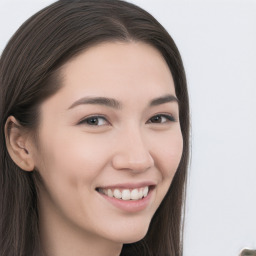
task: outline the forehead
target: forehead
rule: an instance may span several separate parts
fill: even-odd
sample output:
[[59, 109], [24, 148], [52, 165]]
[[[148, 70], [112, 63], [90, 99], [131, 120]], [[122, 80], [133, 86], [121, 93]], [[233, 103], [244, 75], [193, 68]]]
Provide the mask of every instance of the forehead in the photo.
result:
[[59, 103], [68, 108], [73, 102], [82, 97], [90, 96], [95, 97], [107, 97], [114, 98], [126, 104], [134, 105], [134, 103], [148, 106], [148, 102], [154, 98], [160, 97], [167, 94], [175, 95], [174, 82], [169, 67], [159, 51], [150, 45], [140, 42], [105, 42], [87, 49], [61, 67], [60, 73], [62, 88], [47, 101], [56, 107]]
[[92, 87], [96, 90], [98, 87], [102, 90], [106, 89], [104, 93], [108, 93], [109, 87], [115, 87], [123, 90], [134, 87], [139, 88], [149, 88], [153, 89], [154, 85], [159, 87], [164, 84], [170, 89], [173, 85], [172, 76], [168, 66], [166, 62], [159, 51], [150, 45], [142, 42], [106, 42], [87, 49], [75, 58], [68, 62], [62, 67], [61, 72], [63, 79], [64, 85], [70, 87], [71, 90], [75, 85], [88, 88]]

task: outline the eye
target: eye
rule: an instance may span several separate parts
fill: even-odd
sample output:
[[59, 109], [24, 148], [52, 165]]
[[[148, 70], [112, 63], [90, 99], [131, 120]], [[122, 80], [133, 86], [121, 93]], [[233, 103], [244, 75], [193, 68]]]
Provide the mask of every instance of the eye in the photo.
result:
[[171, 115], [161, 114], [157, 114], [159, 115], [156, 115], [150, 118], [148, 122], [149, 123], [158, 123], [156, 124], [160, 123], [159, 124], [170, 122], [174, 122], [176, 121], [174, 117]]
[[92, 116], [88, 117], [80, 121], [78, 124], [81, 124], [91, 126], [99, 126], [108, 125], [109, 123], [106, 119], [105, 117], [101, 116]]

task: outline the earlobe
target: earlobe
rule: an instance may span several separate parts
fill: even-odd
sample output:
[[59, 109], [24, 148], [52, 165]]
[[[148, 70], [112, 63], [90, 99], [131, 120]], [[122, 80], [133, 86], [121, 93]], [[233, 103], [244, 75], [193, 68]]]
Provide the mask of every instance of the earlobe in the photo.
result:
[[28, 134], [24, 131], [24, 129], [19, 123], [14, 116], [9, 116], [5, 124], [5, 139], [8, 152], [13, 161], [22, 169], [25, 171], [33, 171], [35, 166], [34, 161], [32, 157], [31, 151], [29, 147], [29, 138]]

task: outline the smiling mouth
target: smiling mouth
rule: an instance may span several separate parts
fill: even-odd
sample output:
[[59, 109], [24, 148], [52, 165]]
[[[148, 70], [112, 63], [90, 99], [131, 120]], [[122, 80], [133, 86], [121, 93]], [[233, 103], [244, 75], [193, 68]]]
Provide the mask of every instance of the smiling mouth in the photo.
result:
[[101, 194], [105, 195], [111, 198], [114, 198], [126, 201], [132, 200], [133, 201], [140, 200], [146, 197], [148, 197], [147, 196], [149, 192], [154, 186], [146, 186], [144, 187], [132, 189], [125, 188], [119, 189], [121, 188], [96, 188], [96, 192], [97, 191]]

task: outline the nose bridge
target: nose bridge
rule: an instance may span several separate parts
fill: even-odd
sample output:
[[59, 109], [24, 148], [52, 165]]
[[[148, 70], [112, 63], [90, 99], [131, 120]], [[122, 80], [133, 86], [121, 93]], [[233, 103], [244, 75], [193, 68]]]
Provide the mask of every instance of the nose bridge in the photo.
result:
[[114, 168], [119, 169], [129, 169], [133, 171], [137, 171], [139, 172], [144, 171], [148, 169], [155, 164], [152, 156], [150, 152], [149, 145], [146, 140], [146, 136], [143, 136], [143, 132], [139, 126], [132, 125], [129, 127], [125, 127], [127, 128], [120, 133], [117, 142], [117, 149], [115, 154], [113, 158], [113, 164]]

